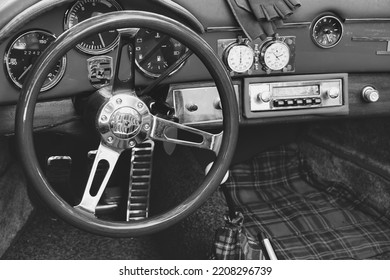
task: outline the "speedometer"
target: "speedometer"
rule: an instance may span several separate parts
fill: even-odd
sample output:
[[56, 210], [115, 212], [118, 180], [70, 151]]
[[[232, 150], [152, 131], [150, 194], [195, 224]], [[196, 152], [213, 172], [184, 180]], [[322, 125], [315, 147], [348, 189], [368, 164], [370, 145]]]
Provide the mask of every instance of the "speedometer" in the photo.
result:
[[[24, 82], [29, 72], [40, 55], [55, 39], [54, 35], [48, 32], [40, 30], [35, 30], [24, 33], [16, 38], [9, 46], [6, 52], [4, 60], [7, 72], [9, 78], [18, 88], [22, 88]], [[55, 66], [50, 71], [42, 87], [41, 91], [45, 91], [50, 89], [56, 85], [61, 79], [65, 71], [66, 63], [66, 56], [59, 60]]]
[[[135, 45], [136, 49], [136, 64], [138, 67], [146, 76], [155, 78], [160, 76], [167, 69], [177, 61], [187, 51], [187, 47], [178, 41], [162, 33], [146, 29], [140, 29], [136, 37], [136, 41]], [[180, 67], [172, 73], [172, 74], [180, 69]]]
[[[89, 18], [100, 15], [106, 13], [122, 10], [119, 4], [113, 0], [79, 0], [66, 12], [64, 25], [64, 29], [68, 29], [81, 22]], [[81, 42], [76, 46], [78, 50], [88, 54], [97, 55], [106, 53], [114, 49], [117, 45], [119, 38], [118, 32], [115, 29], [110, 31], [102, 32], [89, 37]]]

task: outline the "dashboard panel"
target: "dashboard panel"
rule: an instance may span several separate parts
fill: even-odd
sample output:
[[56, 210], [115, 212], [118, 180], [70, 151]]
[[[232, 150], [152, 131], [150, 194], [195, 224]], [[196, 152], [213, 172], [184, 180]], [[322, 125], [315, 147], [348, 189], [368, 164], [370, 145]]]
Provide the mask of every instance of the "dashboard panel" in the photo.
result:
[[[339, 75], [343, 85], [341, 103], [343, 115], [361, 114], [366, 111], [356, 112], [354, 108], [364, 107], [373, 114], [386, 111], [382, 108], [388, 104], [389, 91], [386, 74], [390, 69], [389, 57], [390, 35], [390, 19], [386, 13], [390, 5], [385, 1], [376, 1], [376, 5], [369, 5], [363, 1], [337, 1], [301, 0], [302, 6], [278, 28], [278, 37], [249, 42], [245, 34], [236, 21], [226, 2], [222, 0], [206, 1], [175, 0], [175, 2], [187, 9], [204, 25], [205, 32], [201, 35], [220, 56], [238, 87], [238, 91], [244, 123], [255, 123], [245, 102], [250, 95], [248, 83], [279, 83], [294, 77], [296, 81], [304, 83], [311, 80], [327, 80], [327, 75]], [[97, 56], [99, 63], [91, 64], [97, 66], [103, 60], [107, 66], [116, 54], [115, 44], [116, 37], [98, 36], [84, 45], [88, 51], [76, 47], [66, 55], [66, 66], [63, 76], [57, 84], [41, 94], [41, 100], [63, 98], [94, 91], [96, 86], [90, 82], [91, 72], [88, 66], [93, 58]], [[158, 51], [141, 65], [142, 60], [153, 46], [145, 45], [144, 40], [161, 40], [164, 35], [154, 33], [149, 39], [140, 36], [136, 52], [138, 56], [138, 70], [136, 74], [136, 86], [142, 88], [153, 82], [165, 68], [169, 67], [178, 58], [172, 58], [173, 53], [179, 57], [186, 51], [185, 43], [168, 40], [158, 43]], [[25, 26], [16, 34], [0, 45], [0, 51], [5, 58], [10, 45], [22, 34], [34, 30], [42, 30], [58, 36], [71, 26], [63, 23], [69, 21], [75, 22], [83, 17], [71, 8], [79, 9], [100, 4], [107, 5], [111, 1], [101, 0], [84, 0], [84, 6], [77, 6], [76, 1], [56, 8], [43, 14]], [[183, 89], [192, 88], [194, 83], [198, 85], [205, 81], [205, 88], [209, 87], [210, 76], [200, 61], [192, 56], [172, 75], [163, 82], [168, 85], [175, 84]], [[13, 104], [17, 102], [19, 90], [7, 76], [7, 59], [0, 73], [0, 104]], [[131, 1], [117, 0], [119, 9], [128, 10], [139, 9], [163, 13], [149, 4], [142, 4], [143, 1]], [[364, 99], [362, 90], [367, 86], [372, 86], [380, 96], [379, 100]], [[278, 108], [278, 113], [272, 117], [291, 117], [291, 108]], [[298, 115], [306, 115], [309, 111], [300, 110]], [[167, 49], [170, 55], [168, 59], [164, 58]], [[259, 114], [257, 118], [263, 118], [264, 114]], [[94, 14], [99, 14], [104, 11], [98, 11]], [[367, 81], [362, 85], [361, 80]]]

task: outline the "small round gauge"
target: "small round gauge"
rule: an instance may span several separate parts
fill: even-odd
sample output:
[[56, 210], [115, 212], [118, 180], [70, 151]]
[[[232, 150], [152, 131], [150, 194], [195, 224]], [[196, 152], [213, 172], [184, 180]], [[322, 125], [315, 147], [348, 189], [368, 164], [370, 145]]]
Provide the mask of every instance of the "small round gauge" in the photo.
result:
[[261, 54], [264, 66], [270, 70], [275, 71], [281, 70], [287, 66], [290, 60], [290, 50], [288, 46], [283, 42], [279, 41], [271, 41], [267, 43], [266, 43], [262, 49]]
[[238, 73], [243, 73], [249, 70], [252, 66], [254, 62], [254, 57], [255, 55], [253, 49], [249, 46], [245, 44], [238, 44], [234, 43], [234, 44], [226, 49], [225, 56], [225, 60], [230, 70], [235, 72]]
[[[168, 68], [183, 56], [187, 50], [187, 47], [178, 41], [162, 33], [146, 29], [140, 29], [137, 34], [135, 41], [136, 54], [135, 59], [137, 67], [147, 76], [155, 78], [160, 76]], [[184, 64], [184, 63], [177, 69], [172, 74], [178, 71]]]
[[343, 26], [341, 20], [336, 17], [332, 15], [325, 15], [316, 20], [312, 27], [311, 32], [312, 39], [314, 43], [318, 46], [322, 48], [331, 48], [337, 45], [340, 41], [342, 37], [343, 33]]
[[[64, 28], [66, 30], [81, 22], [92, 17], [111, 12], [122, 10], [121, 6], [113, 0], [79, 0], [65, 13]], [[76, 47], [79, 50], [85, 53], [93, 55], [97, 55], [106, 53], [112, 50], [117, 46], [119, 38], [118, 32], [115, 29], [110, 31], [102, 32], [89, 37], [80, 42]]]
[[[55, 40], [55, 36], [48, 32], [40, 30], [35, 30], [24, 33], [16, 38], [9, 46], [6, 52], [4, 60], [8, 76], [13, 83], [19, 88], [22, 88], [24, 82], [27, 75], [35, 62], [44, 50]], [[64, 56], [50, 71], [42, 87], [41, 92], [49, 90], [57, 84], [61, 79], [65, 71], [66, 65], [66, 57]]]

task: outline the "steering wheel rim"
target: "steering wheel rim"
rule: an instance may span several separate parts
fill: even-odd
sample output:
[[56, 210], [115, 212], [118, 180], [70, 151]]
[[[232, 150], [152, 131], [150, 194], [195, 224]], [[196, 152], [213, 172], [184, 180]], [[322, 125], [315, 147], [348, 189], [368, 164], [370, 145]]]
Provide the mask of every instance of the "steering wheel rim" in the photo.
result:
[[[16, 136], [22, 165], [27, 177], [41, 197], [55, 213], [68, 222], [84, 230], [97, 234], [114, 237], [125, 237], [149, 234], [162, 230], [176, 223], [192, 213], [205, 202], [208, 197], [216, 190], [228, 169], [233, 156], [238, 134], [238, 106], [230, 76], [213, 50], [202, 38], [191, 29], [176, 21], [161, 15], [147, 12], [135, 11], [122, 11], [102, 15], [89, 19], [66, 31], [39, 57], [25, 83], [18, 102], [16, 114]], [[164, 213], [140, 221], [122, 222], [116, 222], [98, 219], [92, 214], [76, 209], [63, 200], [53, 189], [39, 166], [34, 147], [33, 132], [33, 121], [35, 107], [41, 86], [51, 67], [80, 40], [98, 32], [108, 30], [126, 28], [130, 26], [136, 28], [147, 28], [162, 32], [180, 41], [186, 42], [186, 46], [194, 52], [206, 67], [215, 81], [220, 97], [223, 110], [223, 136], [219, 152], [212, 168], [196, 191], [180, 204]]]

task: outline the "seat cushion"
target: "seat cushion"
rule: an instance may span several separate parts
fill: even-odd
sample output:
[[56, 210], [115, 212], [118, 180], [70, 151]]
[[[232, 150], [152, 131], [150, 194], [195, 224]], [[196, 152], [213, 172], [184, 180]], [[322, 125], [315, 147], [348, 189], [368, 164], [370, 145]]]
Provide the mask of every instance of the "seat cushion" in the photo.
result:
[[377, 258], [390, 253], [390, 220], [386, 217], [365, 203], [364, 195], [355, 193], [353, 186], [348, 186], [337, 182], [320, 180], [313, 174], [299, 155], [298, 148], [293, 145], [280, 147], [260, 154], [249, 161], [232, 166], [230, 177], [225, 186], [235, 208], [244, 214], [244, 225], [249, 233], [255, 237], [261, 232], [270, 239], [278, 259], [358, 259]]

